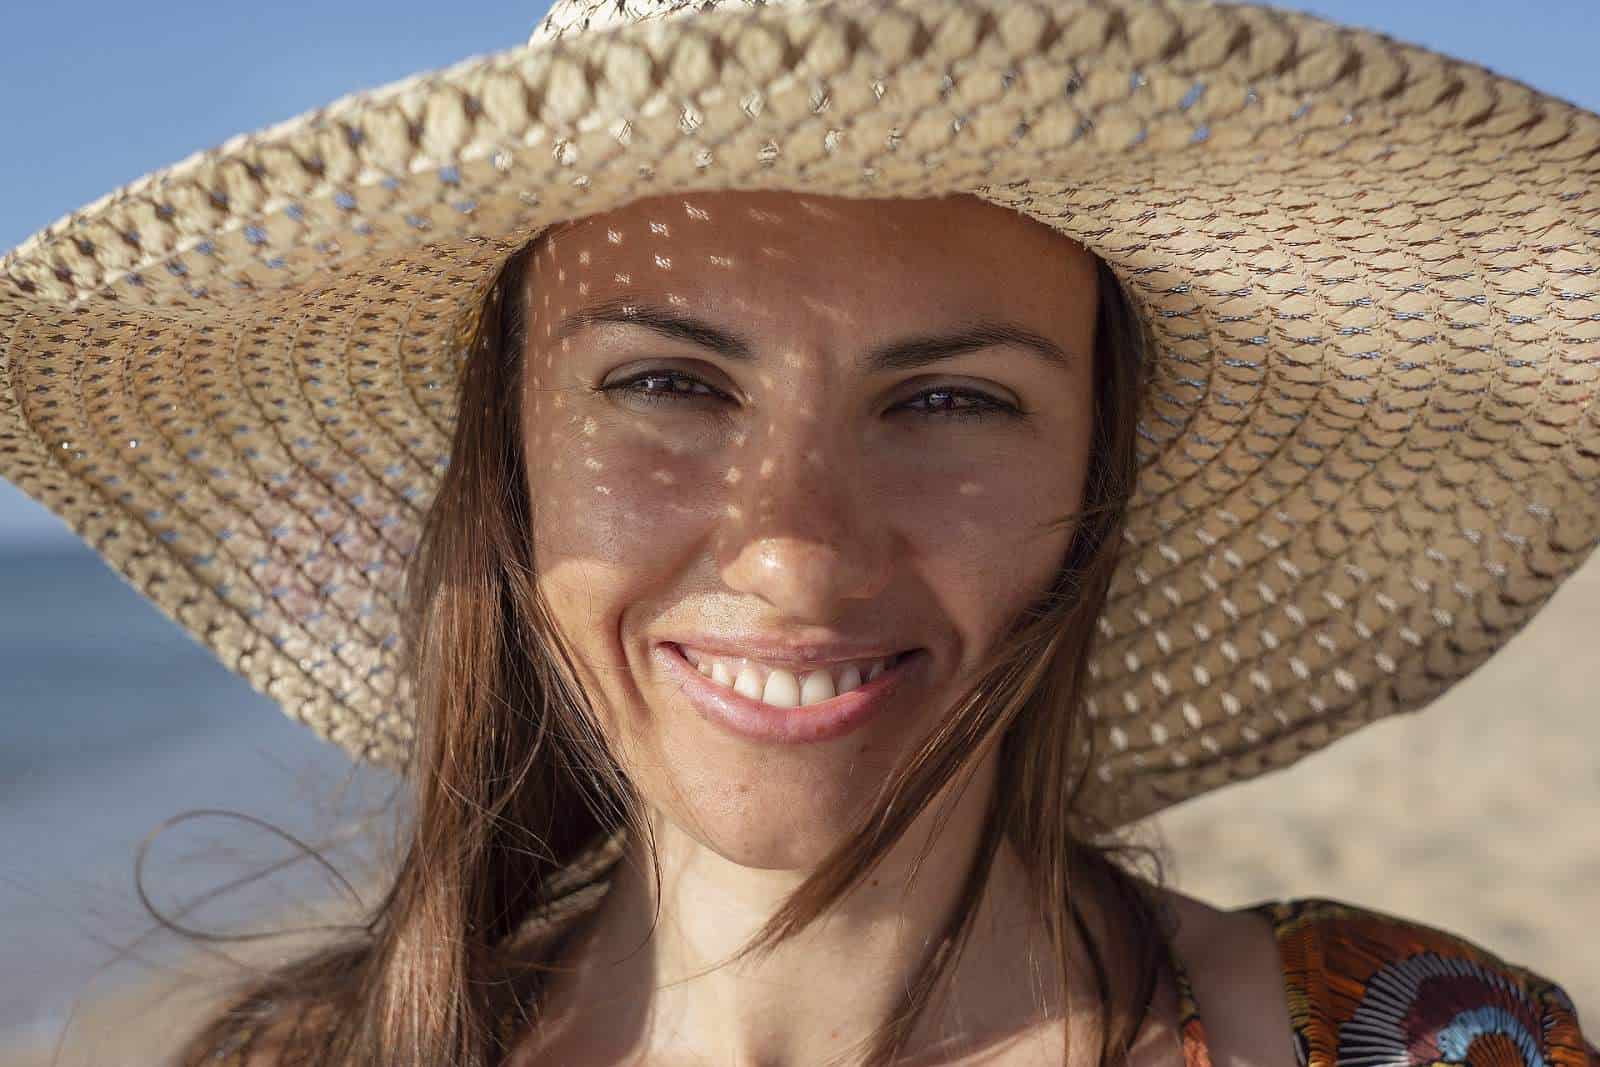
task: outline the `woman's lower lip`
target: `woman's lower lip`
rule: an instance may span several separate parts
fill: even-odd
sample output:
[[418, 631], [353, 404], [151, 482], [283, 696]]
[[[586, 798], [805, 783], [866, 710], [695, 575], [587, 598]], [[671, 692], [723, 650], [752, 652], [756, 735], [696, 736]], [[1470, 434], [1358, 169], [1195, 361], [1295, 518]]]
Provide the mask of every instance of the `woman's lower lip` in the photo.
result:
[[714, 682], [689, 662], [677, 645], [669, 642], [653, 646], [652, 653], [664, 668], [669, 678], [704, 718], [742, 737], [762, 742], [801, 743], [825, 741], [845, 735], [875, 717], [910, 676], [919, 671], [927, 657], [921, 648], [906, 656], [871, 681], [845, 693], [813, 705], [782, 708], [751, 699]]

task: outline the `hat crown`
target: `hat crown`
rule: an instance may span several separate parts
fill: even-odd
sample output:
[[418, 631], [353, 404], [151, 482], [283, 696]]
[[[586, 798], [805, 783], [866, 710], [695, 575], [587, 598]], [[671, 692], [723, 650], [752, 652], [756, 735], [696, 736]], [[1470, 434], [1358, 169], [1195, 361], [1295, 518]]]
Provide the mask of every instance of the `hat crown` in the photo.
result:
[[801, 6], [816, 0], [557, 0], [545, 17], [539, 22], [528, 41], [529, 46], [557, 40], [567, 35], [657, 19], [685, 16], [726, 7], [755, 8], [769, 6]]

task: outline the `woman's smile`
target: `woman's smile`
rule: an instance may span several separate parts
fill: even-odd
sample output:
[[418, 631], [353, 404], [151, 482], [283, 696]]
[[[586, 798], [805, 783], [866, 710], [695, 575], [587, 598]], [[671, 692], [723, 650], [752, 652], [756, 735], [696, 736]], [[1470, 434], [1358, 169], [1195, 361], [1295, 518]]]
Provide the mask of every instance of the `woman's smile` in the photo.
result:
[[811, 670], [801, 680], [784, 668], [767, 669], [746, 659], [734, 677], [727, 658], [706, 656], [668, 641], [655, 645], [652, 654], [672, 686], [684, 695], [695, 710], [709, 721], [744, 738], [760, 742], [804, 743], [831, 740], [852, 732], [891, 706], [912, 696], [919, 682], [926, 679], [929, 655], [921, 648], [874, 661], [863, 678], [858, 664], [847, 664], [837, 675], [826, 669]]

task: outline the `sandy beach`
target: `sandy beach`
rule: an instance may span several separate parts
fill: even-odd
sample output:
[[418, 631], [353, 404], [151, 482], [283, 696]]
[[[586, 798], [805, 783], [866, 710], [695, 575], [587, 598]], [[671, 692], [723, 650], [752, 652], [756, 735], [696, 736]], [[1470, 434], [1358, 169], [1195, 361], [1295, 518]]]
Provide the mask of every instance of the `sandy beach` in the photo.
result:
[[[1593, 1038], [1600, 1026], [1600, 820], [1599, 716], [1595, 707], [1600, 678], [1600, 568], [1598, 559], [1576, 576], [1529, 627], [1479, 671], [1425, 711], [1379, 723], [1290, 769], [1192, 802], [1161, 817], [1155, 825], [1169, 846], [1171, 884], [1223, 907], [1291, 896], [1330, 896], [1444, 927], [1560, 982], [1575, 1000]], [[55, 1063], [75, 1067], [163, 1063], [163, 1054], [214, 1000], [214, 981], [186, 981], [174, 970], [85, 995], [67, 1029]], [[51, 1064], [60, 1026], [13, 1031], [1, 1046], [12, 1067]], [[272, 943], [233, 954], [244, 960], [286, 959], [290, 946]], [[218, 959], [187, 958], [182, 970], [216, 977], [230, 972]]]

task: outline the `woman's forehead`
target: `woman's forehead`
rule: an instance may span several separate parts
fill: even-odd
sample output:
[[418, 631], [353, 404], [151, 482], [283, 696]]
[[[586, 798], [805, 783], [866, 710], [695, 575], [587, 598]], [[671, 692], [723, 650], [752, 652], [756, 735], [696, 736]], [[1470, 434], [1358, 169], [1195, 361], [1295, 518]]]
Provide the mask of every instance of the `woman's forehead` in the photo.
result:
[[887, 324], [900, 315], [918, 316], [937, 309], [957, 316], [1005, 311], [1037, 320], [1094, 308], [1094, 260], [1079, 244], [1033, 220], [971, 196], [918, 200], [857, 200], [765, 191], [723, 191], [652, 198], [560, 226], [541, 241], [529, 283], [541, 296], [531, 302], [535, 314], [638, 293], [664, 294], [672, 304], [716, 305], [725, 312], [790, 319], [799, 314], [821, 316], [839, 326], [854, 326], [866, 319]]

